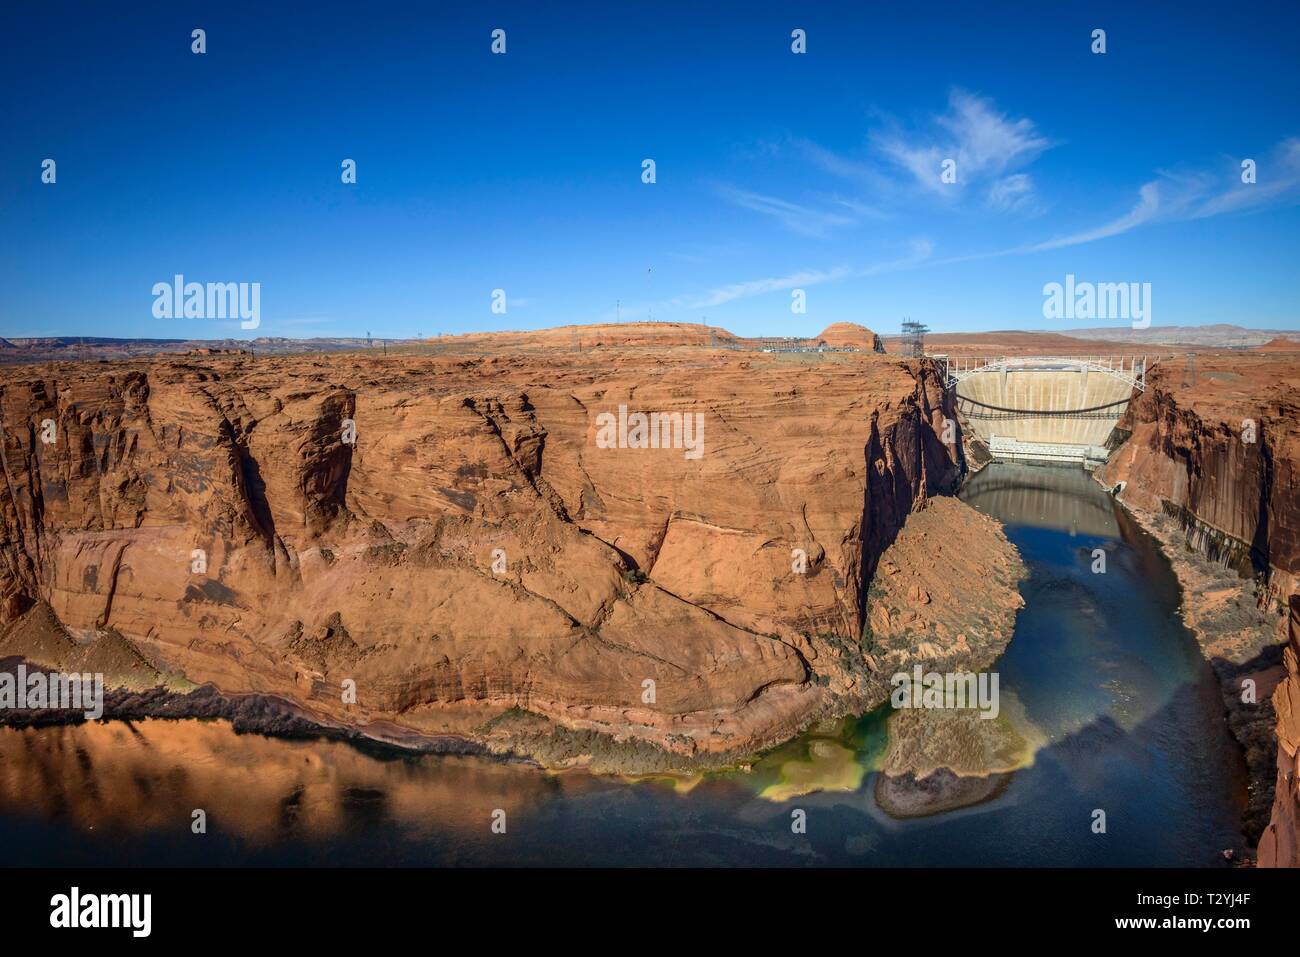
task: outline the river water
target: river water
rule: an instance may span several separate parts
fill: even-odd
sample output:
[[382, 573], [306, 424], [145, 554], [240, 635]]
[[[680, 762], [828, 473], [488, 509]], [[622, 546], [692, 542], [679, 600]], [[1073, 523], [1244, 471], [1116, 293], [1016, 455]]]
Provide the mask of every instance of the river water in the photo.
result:
[[[977, 804], [930, 816], [898, 820], [880, 810], [874, 787], [890, 743], [890, 708], [816, 729], [757, 761], [751, 771], [712, 775], [689, 781], [630, 781], [578, 772], [549, 774], [522, 764], [467, 757], [375, 758], [345, 744], [236, 735], [224, 722], [116, 722], [32, 730], [0, 729], [0, 863], [86, 865], [334, 864], [339, 865], [1045, 865], [1050, 866], [1223, 865], [1222, 849], [1243, 849], [1237, 823], [1245, 798], [1245, 765], [1226, 728], [1214, 679], [1178, 616], [1178, 583], [1154, 544], [1082, 470], [995, 463], [968, 481], [961, 498], [1003, 521], [1030, 570], [1013, 639], [997, 664], [1004, 713], [1013, 714], [1019, 740], [1031, 742], [993, 795]], [[206, 815], [206, 834], [192, 833], [195, 810]], [[1105, 573], [1094, 573], [1096, 548], [1105, 552]], [[1097, 811], [1105, 814], [1105, 833], [1096, 833]], [[793, 833], [795, 818], [806, 820], [806, 833]], [[494, 813], [506, 833], [493, 833]]]

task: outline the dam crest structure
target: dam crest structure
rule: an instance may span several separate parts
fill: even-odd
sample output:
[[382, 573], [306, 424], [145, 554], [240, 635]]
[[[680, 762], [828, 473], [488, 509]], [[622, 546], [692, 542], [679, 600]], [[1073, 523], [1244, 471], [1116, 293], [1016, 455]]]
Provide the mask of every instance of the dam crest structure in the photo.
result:
[[932, 355], [947, 388], [953, 391], [957, 410], [994, 460], [1076, 463], [1090, 469], [1105, 463], [1113, 447], [1112, 434], [1135, 392], [1146, 391], [1147, 356], [1011, 356], [989, 357]]

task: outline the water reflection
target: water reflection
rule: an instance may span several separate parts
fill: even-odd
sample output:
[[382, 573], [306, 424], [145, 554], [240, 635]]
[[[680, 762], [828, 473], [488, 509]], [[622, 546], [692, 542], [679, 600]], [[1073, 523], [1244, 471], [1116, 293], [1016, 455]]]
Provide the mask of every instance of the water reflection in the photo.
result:
[[999, 462], [976, 474], [964, 486], [961, 499], [1007, 524], [1053, 530], [1104, 538], [1119, 538], [1120, 529], [1113, 505], [1087, 472], [1080, 468], [1047, 467], [1021, 463]]
[[499, 807], [511, 811], [539, 799], [554, 787], [545, 775], [488, 759], [462, 758], [434, 764], [430, 759], [379, 760], [349, 746], [326, 742], [288, 741], [235, 733], [227, 721], [148, 721], [108, 722], [40, 729], [0, 729], [0, 800], [84, 829], [175, 829], [181, 822], [187, 829], [193, 808], [205, 809], [209, 817], [254, 846], [279, 841], [287, 831], [322, 840], [356, 827], [356, 818], [381, 815], [417, 832], [437, 826], [455, 828], [479, 823], [486, 812]]

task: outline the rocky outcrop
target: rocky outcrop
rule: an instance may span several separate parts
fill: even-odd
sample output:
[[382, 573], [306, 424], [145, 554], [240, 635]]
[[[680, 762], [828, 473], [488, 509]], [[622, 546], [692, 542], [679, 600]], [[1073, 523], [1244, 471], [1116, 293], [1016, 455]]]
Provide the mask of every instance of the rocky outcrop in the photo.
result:
[[864, 351], [884, 351], [876, 348], [880, 341], [878, 336], [869, 329], [859, 324], [847, 322], [838, 322], [826, 327], [815, 339], [831, 348], [838, 349], [848, 349]]
[[1263, 344], [1255, 347], [1255, 350], [1261, 352], [1277, 352], [1300, 353], [1300, 339], [1281, 337], [1276, 337]]
[[1300, 594], [1290, 598], [1288, 643], [1283, 653], [1285, 676], [1273, 693], [1272, 701], [1277, 717], [1277, 770], [1272, 817], [1258, 845], [1258, 864], [1262, 867], [1300, 867], [1300, 663]]
[[[849, 706], [857, 660], [842, 648], [861, 639], [874, 567], [914, 509], [958, 481], [959, 466], [938, 437], [946, 398], [928, 365], [842, 353], [813, 364], [697, 349], [673, 357], [610, 349], [589, 352], [464, 356], [187, 356], [0, 370], [0, 445], [6, 482], [0, 498], [0, 653], [23, 654], [34, 616], [49, 614], [67, 639], [90, 647], [118, 636], [160, 675], [238, 694], [276, 695], [333, 724], [361, 728], [395, 722], [415, 735], [457, 735], [507, 748], [522, 714], [551, 728], [659, 749], [666, 764], [714, 759], [778, 742], [819, 716]], [[661, 413], [653, 447], [639, 447], [636, 412]]]
[[862, 647], [885, 674], [907, 671], [919, 660], [938, 671], [977, 670], [987, 668], [1001, 655], [1012, 632], [1017, 612], [1025, 603], [1018, 586], [1025, 576], [1025, 567], [997, 521], [954, 498], [928, 500], [925, 507], [910, 517], [902, 534], [884, 553], [868, 593], [868, 619]]

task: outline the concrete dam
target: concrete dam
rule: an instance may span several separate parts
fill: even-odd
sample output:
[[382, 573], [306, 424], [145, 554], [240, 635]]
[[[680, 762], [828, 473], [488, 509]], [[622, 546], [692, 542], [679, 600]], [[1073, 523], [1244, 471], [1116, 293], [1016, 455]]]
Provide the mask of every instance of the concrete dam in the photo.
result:
[[1109, 454], [1106, 443], [1135, 390], [1145, 391], [1146, 357], [1126, 356], [1084, 357], [974, 357], [934, 356], [949, 388], [954, 390], [958, 411], [995, 460], [1073, 462], [1090, 468], [1105, 462]]

